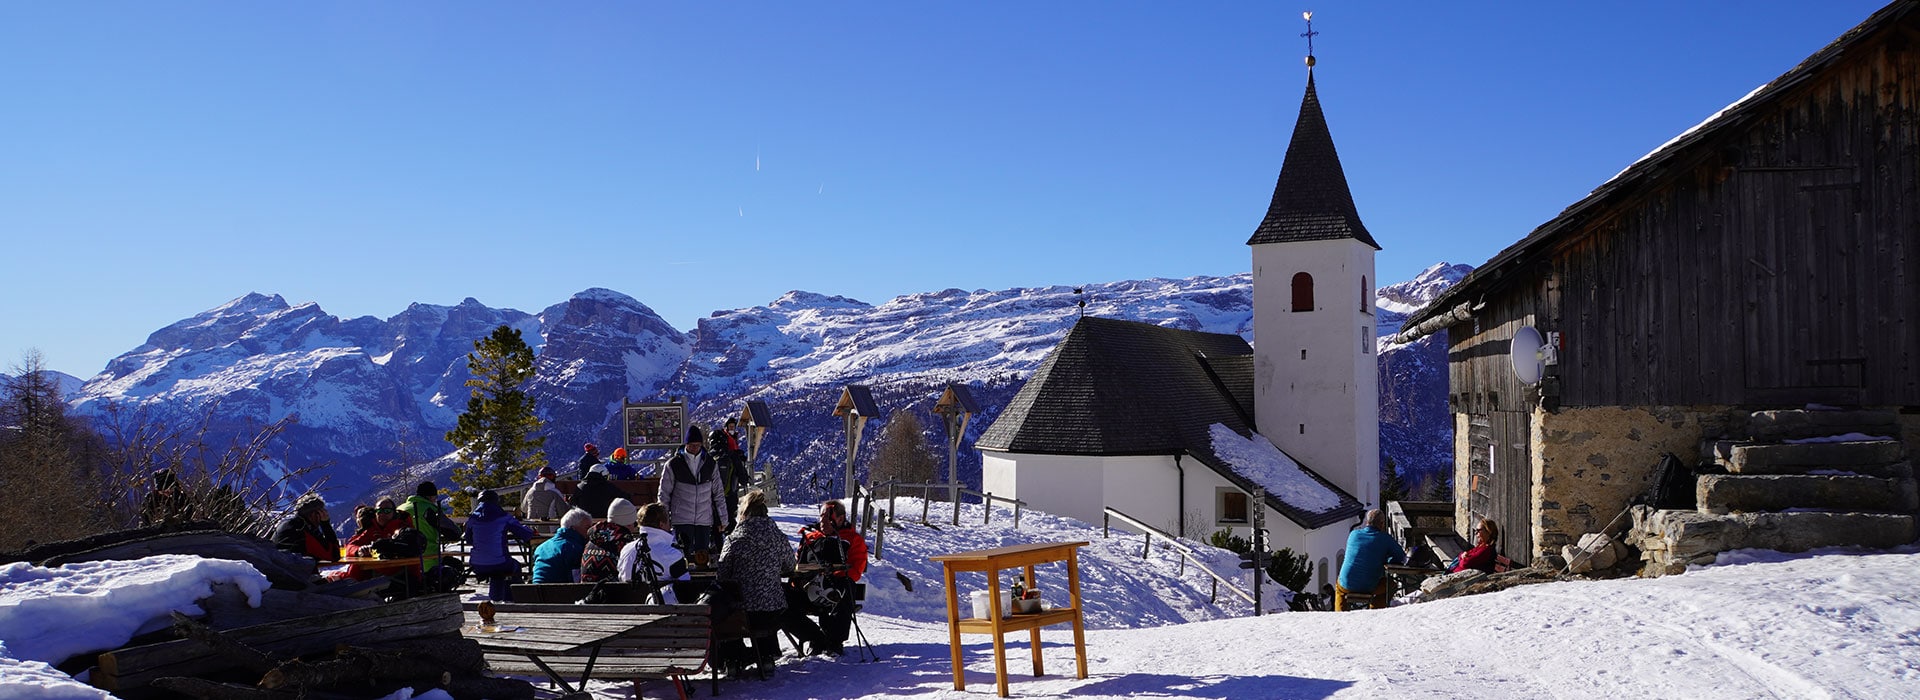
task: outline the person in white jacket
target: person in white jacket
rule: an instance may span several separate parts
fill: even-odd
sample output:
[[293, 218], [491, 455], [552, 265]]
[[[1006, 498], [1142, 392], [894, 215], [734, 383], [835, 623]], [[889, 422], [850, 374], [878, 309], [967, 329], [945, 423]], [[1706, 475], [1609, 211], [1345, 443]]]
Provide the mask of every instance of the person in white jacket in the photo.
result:
[[[660, 582], [681, 581], [690, 579], [683, 553], [674, 542], [674, 535], [671, 531], [667, 507], [659, 503], [646, 505], [641, 511], [639, 526], [635, 539], [624, 547], [619, 555], [616, 573], [619, 581], [629, 583], [644, 580], [639, 566], [648, 565], [653, 566], [653, 578]], [[677, 604], [677, 598], [671, 584], [661, 588], [664, 604]], [[642, 564], [643, 548], [647, 562]]]
[[690, 426], [685, 447], [669, 461], [660, 478], [657, 501], [667, 506], [680, 547], [688, 553], [707, 553], [716, 550], [716, 532], [727, 529], [732, 514], [727, 512], [724, 488], [716, 461], [702, 452], [704, 438], [700, 426]]

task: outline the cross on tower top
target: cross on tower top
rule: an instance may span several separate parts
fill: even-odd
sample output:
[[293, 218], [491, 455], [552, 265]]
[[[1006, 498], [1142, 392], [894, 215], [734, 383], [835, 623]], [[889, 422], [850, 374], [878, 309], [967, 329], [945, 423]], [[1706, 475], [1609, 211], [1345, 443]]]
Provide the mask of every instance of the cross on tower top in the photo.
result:
[[1303, 12], [1303, 18], [1306, 22], [1308, 30], [1300, 35], [1307, 39], [1308, 47], [1308, 53], [1306, 58], [1306, 62], [1309, 68], [1313, 67], [1316, 62], [1313, 49], [1313, 37], [1319, 34], [1311, 28], [1312, 11]]

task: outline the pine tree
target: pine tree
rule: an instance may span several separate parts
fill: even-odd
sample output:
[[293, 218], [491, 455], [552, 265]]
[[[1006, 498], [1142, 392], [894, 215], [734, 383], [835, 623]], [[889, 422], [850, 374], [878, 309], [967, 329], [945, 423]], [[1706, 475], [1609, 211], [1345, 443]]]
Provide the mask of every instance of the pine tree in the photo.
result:
[[15, 376], [0, 382], [0, 484], [13, 496], [0, 504], [0, 550], [14, 550], [30, 542], [69, 539], [93, 534], [105, 526], [101, 515], [103, 502], [97, 468], [99, 437], [82, 421], [68, 415], [58, 384], [37, 351], [29, 351], [14, 371]]
[[459, 417], [456, 427], [445, 435], [457, 448], [457, 459], [467, 466], [454, 469], [452, 480], [464, 490], [452, 495], [455, 512], [463, 512], [470, 506], [470, 497], [465, 490], [477, 491], [519, 484], [530, 474], [546, 464], [543, 448], [542, 423], [536, 415], [534, 401], [522, 388], [535, 374], [534, 354], [518, 330], [502, 324], [488, 337], [474, 342], [475, 351], [467, 356], [471, 377], [465, 384], [473, 389], [465, 412]]
[[1388, 502], [1409, 500], [1411, 493], [1407, 483], [1399, 474], [1394, 461], [1387, 458], [1382, 466], [1382, 482], [1380, 492], [1380, 498], [1383, 503]]
[[925, 432], [918, 418], [909, 409], [899, 409], [890, 414], [871, 463], [869, 483], [876, 485], [892, 480], [904, 483], [932, 483], [937, 475], [938, 462], [927, 442]]

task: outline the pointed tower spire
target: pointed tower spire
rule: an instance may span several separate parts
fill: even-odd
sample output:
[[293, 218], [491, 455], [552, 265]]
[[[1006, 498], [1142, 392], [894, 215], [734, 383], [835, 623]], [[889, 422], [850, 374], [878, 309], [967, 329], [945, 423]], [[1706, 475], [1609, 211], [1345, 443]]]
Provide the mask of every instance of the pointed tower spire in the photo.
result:
[[1308, 24], [1309, 53], [1307, 59], [1309, 77], [1300, 111], [1267, 214], [1247, 243], [1251, 245], [1280, 242], [1352, 238], [1377, 249], [1381, 249], [1360, 221], [1317, 95], [1313, 71], [1316, 60], [1312, 53], [1311, 12], [1305, 14]]

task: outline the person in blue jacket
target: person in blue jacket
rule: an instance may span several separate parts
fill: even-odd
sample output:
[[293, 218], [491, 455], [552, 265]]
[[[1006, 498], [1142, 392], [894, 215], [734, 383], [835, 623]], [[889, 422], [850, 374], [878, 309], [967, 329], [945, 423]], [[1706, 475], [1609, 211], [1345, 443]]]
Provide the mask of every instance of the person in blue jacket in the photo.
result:
[[1363, 524], [1350, 533], [1335, 589], [1335, 610], [1348, 610], [1346, 597], [1355, 591], [1372, 594], [1372, 608], [1386, 608], [1389, 601], [1390, 579], [1384, 571], [1387, 563], [1404, 563], [1407, 555], [1388, 531], [1388, 523], [1385, 513], [1379, 509], [1372, 509], [1366, 514]]
[[489, 580], [489, 599], [498, 602], [511, 602], [510, 585], [519, 582], [521, 570], [519, 562], [508, 554], [508, 537], [529, 543], [535, 534], [499, 505], [497, 492], [488, 489], [479, 494], [476, 507], [465, 523], [463, 537], [470, 550], [469, 558], [470, 570], [476, 577]]
[[539, 546], [535, 552], [532, 582], [536, 584], [545, 583], [573, 583], [579, 581], [582, 558], [587, 541], [587, 532], [594, 520], [594, 516], [576, 507], [562, 516], [560, 527], [554, 536]]

